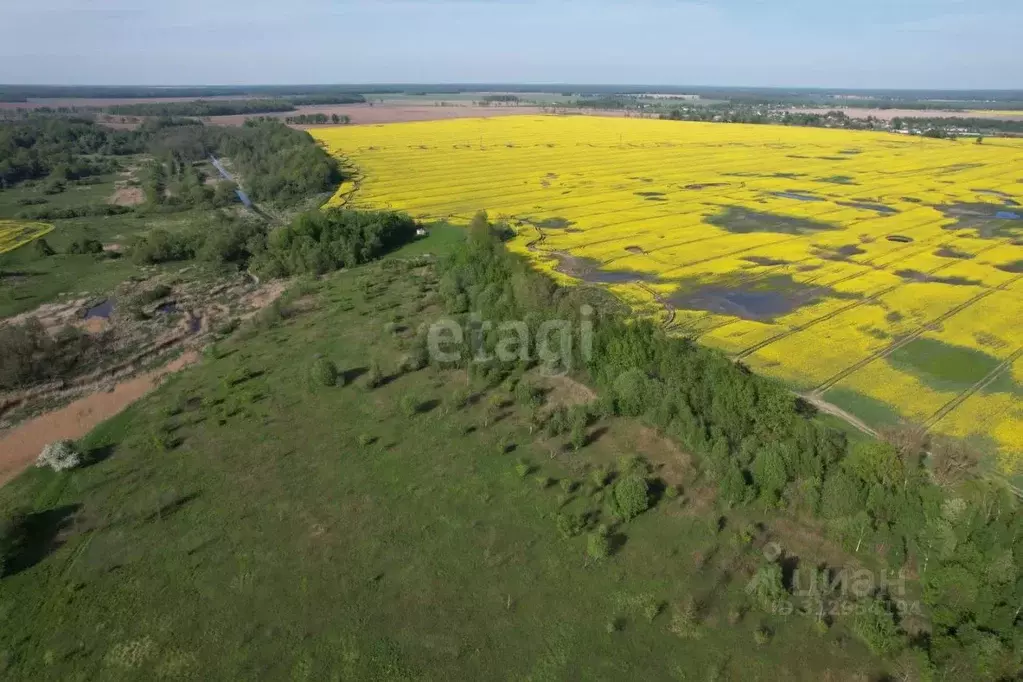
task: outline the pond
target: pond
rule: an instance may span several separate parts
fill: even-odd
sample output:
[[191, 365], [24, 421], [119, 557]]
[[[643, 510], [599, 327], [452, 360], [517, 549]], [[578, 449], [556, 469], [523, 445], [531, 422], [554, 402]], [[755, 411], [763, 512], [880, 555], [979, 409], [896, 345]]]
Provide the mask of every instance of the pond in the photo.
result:
[[87, 309], [85, 315], [85, 319], [99, 318], [108, 319], [113, 311], [114, 305], [112, 300], [106, 299], [98, 304]]

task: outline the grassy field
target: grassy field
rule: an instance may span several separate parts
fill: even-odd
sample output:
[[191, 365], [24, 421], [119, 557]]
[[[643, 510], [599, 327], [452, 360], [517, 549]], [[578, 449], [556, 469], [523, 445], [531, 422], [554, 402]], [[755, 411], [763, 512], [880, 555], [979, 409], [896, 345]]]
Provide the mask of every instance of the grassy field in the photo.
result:
[[588, 281], [606, 286], [634, 307], [660, 319], [676, 333], [689, 335], [801, 390], [840, 404], [870, 422], [883, 424], [889, 415], [960, 437], [985, 435], [1006, 472], [1023, 467], [1023, 333], [1016, 321], [1023, 309], [1023, 194], [1020, 183], [1021, 148], [1010, 141], [948, 141], [851, 131], [579, 117], [517, 117], [322, 129], [313, 134], [362, 173], [350, 206], [399, 208], [420, 217], [464, 221], [480, 208], [511, 224], [521, 236], [512, 245], [566, 281]]
[[[26, 202], [45, 200], [44, 208], [55, 209], [103, 205], [114, 192], [118, 175], [101, 176], [94, 184], [70, 185], [63, 193], [45, 195], [40, 184], [29, 184], [0, 192], [0, 319], [31, 310], [62, 295], [85, 296], [106, 292], [138, 272], [138, 267], [116, 251], [99, 254], [73, 254], [68, 252], [73, 244], [84, 239], [96, 240], [109, 249], [126, 250], [133, 236], [158, 228], [174, 231], [188, 227], [209, 212], [191, 210], [165, 214], [128, 213], [120, 215], [82, 217], [48, 220], [49, 231], [41, 234], [56, 254], [44, 258], [26, 241], [5, 252], [2, 246], [2, 234], [7, 220], [18, 226], [26, 222], [14, 217], [26, 209]], [[40, 208], [39, 204], [28, 204], [27, 209]]]
[[[62, 475], [34, 469], [0, 490], [0, 507], [29, 506], [37, 540], [0, 581], [0, 670], [5, 679], [288, 679], [297, 680], [514, 679], [819, 680], [881, 675], [884, 669], [839, 622], [822, 636], [807, 616], [766, 615], [751, 605], [744, 588], [771, 540], [809, 564], [846, 562], [841, 550], [787, 523], [753, 526], [754, 509], [718, 516], [710, 489], [684, 453], [636, 421], [617, 418], [592, 423], [581, 451], [533, 430], [505, 385], [490, 385], [454, 370], [395, 371], [419, 324], [437, 319], [436, 280], [430, 270], [374, 265], [301, 283], [280, 310], [218, 345], [205, 359], [87, 437], [89, 467]], [[656, 481], [653, 508], [613, 530], [609, 558], [589, 558], [587, 532], [604, 519], [608, 491], [601, 473], [646, 470]], [[571, 380], [525, 376], [546, 392], [547, 407], [585, 400], [589, 391]], [[323, 386], [309, 380], [317, 357], [335, 362], [347, 385]], [[453, 233], [439, 227], [414, 248], [438, 252], [453, 242]], [[369, 388], [367, 371], [375, 361], [383, 370], [383, 385]], [[576, 518], [589, 529], [572, 538], [563, 520]]]

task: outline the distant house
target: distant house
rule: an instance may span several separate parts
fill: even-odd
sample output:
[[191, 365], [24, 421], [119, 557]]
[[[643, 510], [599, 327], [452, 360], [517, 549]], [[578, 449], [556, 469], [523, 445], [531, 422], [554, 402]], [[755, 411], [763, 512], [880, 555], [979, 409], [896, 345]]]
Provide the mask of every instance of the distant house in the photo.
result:
[[423, 237], [428, 235], [428, 233], [427, 229], [423, 227], [419, 227], [416, 231], [416, 235], [419, 237]]

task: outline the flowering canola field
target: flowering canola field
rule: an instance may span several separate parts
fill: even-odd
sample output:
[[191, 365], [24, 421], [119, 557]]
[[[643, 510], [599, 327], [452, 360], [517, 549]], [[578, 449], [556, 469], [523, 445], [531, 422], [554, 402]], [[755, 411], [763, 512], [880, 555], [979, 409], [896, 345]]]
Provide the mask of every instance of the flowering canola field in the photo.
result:
[[0, 220], [0, 253], [11, 251], [24, 245], [46, 234], [54, 229], [50, 224], [34, 222], [23, 222], [7, 220]]
[[1000, 139], [950, 141], [838, 130], [589, 117], [503, 117], [316, 129], [311, 133], [358, 171], [358, 181], [341, 186], [331, 203], [402, 210], [421, 218], [466, 221], [479, 209], [512, 225], [520, 236], [511, 245], [560, 278], [604, 285], [644, 313], [658, 316], [668, 329], [717, 347], [760, 372], [782, 379], [803, 393], [838, 406], [876, 427], [904, 420], [972, 440], [1011, 472], [1023, 466], [1023, 145]]

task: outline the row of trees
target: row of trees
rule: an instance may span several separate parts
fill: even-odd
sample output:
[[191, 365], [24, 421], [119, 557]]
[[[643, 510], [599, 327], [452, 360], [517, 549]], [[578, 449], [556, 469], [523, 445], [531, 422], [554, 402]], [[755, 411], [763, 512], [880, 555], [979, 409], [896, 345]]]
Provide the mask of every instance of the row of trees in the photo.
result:
[[104, 110], [113, 115], [158, 117], [179, 116], [204, 117], [232, 115], [241, 115], [295, 111], [296, 106], [363, 103], [367, 100], [363, 96], [354, 94], [324, 94], [266, 99], [206, 100], [163, 102], [142, 102], [109, 106]]
[[[1023, 519], [1017, 499], [1003, 486], [969, 476], [974, 461], [960, 448], [908, 438], [850, 444], [844, 435], [813, 420], [814, 410], [781, 385], [754, 374], [722, 354], [684, 339], [667, 337], [656, 325], [598, 311], [592, 354], [588, 357], [576, 348], [575, 367], [585, 367], [614, 413], [644, 419], [700, 458], [705, 473], [717, 483], [720, 502], [726, 506], [755, 506], [764, 513], [815, 517], [831, 538], [865, 560], [882, 559], [894, 571], [904, 568], [917, 577], [929, 622], [912, 624], [915, 615], [891, 609], [882, 642], [866, 642], [881, 654], [892, 654], [909, 645], [923, 658], [925, 668], [942, 671], [950, 679], [998, 679], [1023, 666]], [[476, 217], [467, 244], [441, 265], [441, 292], [451, 313], [460, 315], [472, 310], [488, 321], [525, 320], [534, 333], [545, 318], [575, 320], [587, 289], [564, 290], [505, 250], [485, 217]], [[477, 341], [493, 351], [503, 339], [493, 331]], [[878, 592], [871, 603], [886, 603], [889, 595]], [[868, 640], [877, 630], [859, 626]], [[924, 449], [933, 451], [925, 467]]]
[[290, 116], [285, 119], [286, 123], [290, 125], [294, 124], [301, 125], [323, 124], [332, 123], [336, 125], [346, 125], [351, 123], [351, 118], [347, 115], [332, 114], [328, 117], [325, 113], [317, 113], [315, 114], [303, 114], [296, 116]]

